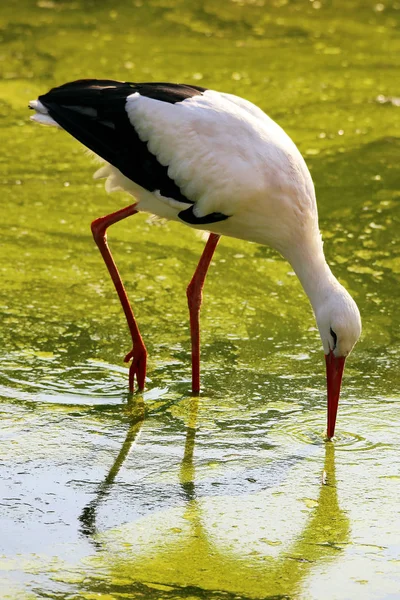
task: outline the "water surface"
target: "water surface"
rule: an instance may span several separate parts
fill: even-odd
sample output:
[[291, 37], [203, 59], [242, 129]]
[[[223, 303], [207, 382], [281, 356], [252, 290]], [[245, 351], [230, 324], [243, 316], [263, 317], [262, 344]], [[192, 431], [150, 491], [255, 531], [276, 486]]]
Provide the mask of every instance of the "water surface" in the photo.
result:
[[[400, 139], [398, 72], [400, 6], [397, 2], [207, 1], [63, 2], [9, 2], [0, 8], [0, 124], [3, 142], [0, 163], [1, 204], [0, 373], [1, 422], [0, 595], [6, 599], [178, 598], [395, 599], [400, 591], [399, 375], [399, 165]], [[324, 443], [326, 410], [323, 355], [310, 306], [290, 266], [270, 248], [223, 238], [209, 273], [202, 316], [202, 394], [198, 399], [190, 396], [189, 334], [185, 291], [205, 241], [188, 228], [139, 215], [112, 228], [108, 234], [150, 354], [146, 393], [129, 397], [123, 356], [131, 348], [122, 312], [90, 234], [90, 221], [128, 203], [122, 194], [106, 195], [102, 183], [91, 182], [94, 166], [76, 142], [64, 133], [29, 124], [27, 102], [54, 85], [84, 77], [186, 82], [242, 95], [259, 105], [288, 131], [304, 154], [315, 181], [327, 257], [335, 273], [357, 300], [363, 319], [363, 336], [347, 364], [335, 442]]]

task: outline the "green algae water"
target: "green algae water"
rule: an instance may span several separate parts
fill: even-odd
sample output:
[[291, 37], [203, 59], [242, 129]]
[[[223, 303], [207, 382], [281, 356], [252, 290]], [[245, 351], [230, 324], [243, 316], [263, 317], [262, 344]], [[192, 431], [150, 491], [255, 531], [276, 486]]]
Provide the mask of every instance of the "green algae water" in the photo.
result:
[[[64, 600], [251, 598], [301, 600], [393, 600], [400, 597], [399, 346], [399, 220], [400, 94], [399, 90], [400, 4], [394, 0], [225, 0], [158, 0], [110, 1], [12, 0], [0, 6], [0, 125], [1, 131], [0, 348], [0, 596], [6, 600], [49, 598]], [[347, 363], [334, 443], [324, 442], [326, 411], [323, 353], [310, 306], [289, 264], [269, 248], [222, 238], [206, 283], [202, 316], [202, 393], [198, 399], [190, 395], [190, 340], [185, 291], [205, 241], [187, 227], [139, 215], [111, 228], [108, 237], [150, 353], [146, 392], [127, 397], [127, 368], [122, 362], [131, 342], [121, 309], [90, 232], [90, 221], [132, 202], [122, 194], [106, 195], [102, 184], [91, 180], [95, 167], [78, 143], [64, 133], [30, 124], [27, 102], [57, 84], [84, 77], [185, 82], [241, 95], [259, 105], [291, 135], [306, 159], [315, 183], [327, 258], [333, 270], [358, 303], [363, 319], [363, 336]]]

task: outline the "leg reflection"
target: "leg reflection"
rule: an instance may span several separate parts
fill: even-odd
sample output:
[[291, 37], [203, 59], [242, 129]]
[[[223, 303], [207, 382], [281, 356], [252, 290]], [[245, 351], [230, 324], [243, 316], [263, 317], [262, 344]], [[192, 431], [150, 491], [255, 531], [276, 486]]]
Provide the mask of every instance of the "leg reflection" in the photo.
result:
[[125, 440], [119, 453], [115, 461], [105, 479], [99, 486], [94, 497], [83, 510], [79, 518], [81, 523], [80, 530], [83, 535], [92, 537], [97, 533], [96, 522], [97, 511], [100, 505], [110, 492], [110, 487], [113, 483], [131, 448], [138, 435], [143, 423], [145, 416], [145, 410], [143, 396], [131, 397], [128, 403], [128, 407], [131, 419], [130, 424]]
[[185, 498], [189, 501], [195, 500], [196, 496], [195, 493], [194, 474], [195, 474], [193, 462], [193, 458], [195, 442], [197, 420], [199, 401], [199, 397], [194, 395], [191, 399], [188, 425], [185, 446], [184, 455], [181, 466], [179, 478], [180, 482]]
[[[204, 525], [202, 518], [201, 499], [198, 498], [196, 493], [194, 456], [195, 440], [197, 429], [197, 423], [199, 404], [199, 396], [193, 396], [190, 401], [189, 417], [188, 421], [184, 453], [179, 474], [179, 479], [181, 487], [186, 503], [183, 515], [183, 520], [189, 527], [187, 532], [189, 537], [180, 544], [179, 552], [186, 556], [186, 560], [193, 560], [193, 556], [213, 556], [215, 551], [207, 533], [207, 529]], [[179, 557], [176, 564], [182, 564], [184, 561]]]

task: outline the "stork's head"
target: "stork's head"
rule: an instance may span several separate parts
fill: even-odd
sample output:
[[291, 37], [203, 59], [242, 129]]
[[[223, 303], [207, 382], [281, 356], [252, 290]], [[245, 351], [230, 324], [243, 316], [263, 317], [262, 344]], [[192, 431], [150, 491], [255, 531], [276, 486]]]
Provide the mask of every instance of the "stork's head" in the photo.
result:
[[361, 320], [358, 308], [351, 296], [336, 280], [334, 284], [316, 311], [316, 318], [324, 350], [326, 363], [328, 403], [328, 419], [327, 434], [328, 438], [333, 437], [334, 433], [342, 376], [346, 357], [348, 356], [359, 338], [361, 333]]

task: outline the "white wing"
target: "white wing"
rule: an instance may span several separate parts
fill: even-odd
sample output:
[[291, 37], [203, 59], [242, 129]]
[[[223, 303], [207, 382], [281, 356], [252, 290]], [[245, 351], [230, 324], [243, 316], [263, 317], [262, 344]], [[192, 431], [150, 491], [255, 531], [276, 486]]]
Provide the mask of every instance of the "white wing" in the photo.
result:
[[303, 160], [295, 145], [280, 127], [258, 108], [246, 101], [231, 95], [208, 90], [201, 95], [197, 95], [176, 104], [167, 103], [134, 93], [127, 98], [126, 109], [130, 120], [142, 141], [147, 142], [149, 149], [163, 165], [168, 166], [168, 174], [177, 184], [186, 197], [196, 202], [194, 211], [197, 217], [216, 212], [232, 215], [254, 201], [298, 186], [299, 179], [313, 190], [312, 182]]

